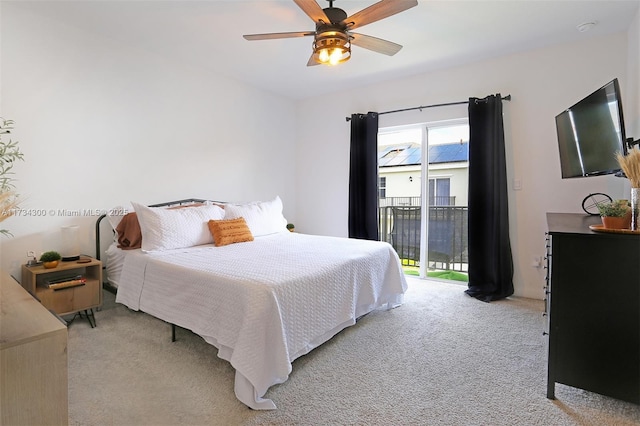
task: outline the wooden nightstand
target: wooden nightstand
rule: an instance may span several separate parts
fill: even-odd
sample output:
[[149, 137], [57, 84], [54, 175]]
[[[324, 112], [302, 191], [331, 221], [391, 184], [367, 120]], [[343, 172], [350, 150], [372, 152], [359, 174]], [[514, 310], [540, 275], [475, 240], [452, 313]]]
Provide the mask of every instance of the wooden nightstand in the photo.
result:
[[[41, 265], [33, 266], [22, 265], [22, 272], [21, 285], [34, 296], [48, 309], [61, 316], [84, 311], [91, 326], [96, 327], [93, 309], [102, 306], [102, 263], [95, 259], [83, 256], [80, 261], [61, 262], [56, 268], [46, 269]], [[47, 287], [48, 282], [57, 280], [72, 279], [79, 275], [86, 280], [82, 285], [58, 288]], [[85, 263], [79, 263], [83, 260], [90, 260]]]

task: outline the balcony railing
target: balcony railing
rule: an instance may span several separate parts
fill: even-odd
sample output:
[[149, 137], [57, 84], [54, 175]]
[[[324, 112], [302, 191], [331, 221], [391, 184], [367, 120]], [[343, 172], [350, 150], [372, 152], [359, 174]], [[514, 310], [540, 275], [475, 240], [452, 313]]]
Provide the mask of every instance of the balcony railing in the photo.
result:
[[[421, 206], [421, 197], [388, 197], [386, 198], [379, 198], [379, 207], [396, 206]], [[456, 196], [434, 196], [429, 198], [428, 203], [431, 206], [455, 206]]]
[[[429, 206], [427, 253], [428, 268], [433, 269], [441, 269], [468, 272], [468, 207], [440, 206]], [[381, 240], [389, 242], [396, 250], [404, 265], [411, 266], [420, 266], [420, 250], [421, 206], [389, 205], [380, 208], [380, 230]]]

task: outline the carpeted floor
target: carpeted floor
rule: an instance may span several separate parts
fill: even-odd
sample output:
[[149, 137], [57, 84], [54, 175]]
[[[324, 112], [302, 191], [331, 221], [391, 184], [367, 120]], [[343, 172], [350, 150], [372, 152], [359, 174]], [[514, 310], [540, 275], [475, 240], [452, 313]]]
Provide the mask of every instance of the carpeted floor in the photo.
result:
[[272, 411], [252, 411], [237, 401], [233, 392], [234, 372], [229, 363], [216, 357], [216, 349], [189, 331], [178, 329], [176, 343], [170, 341], [170, 325], [142, 313], [134, 312], [113, 302], [113, 295], [105, 293], [105, 307], [96, 314], [97, 328], [91, 329], [86, 321], [77, 319], [69, 325], [69, 425], [343, 425], [640, 425], [640, 406], [560, 385], [556, 386], [556, 401], [546, 399], [546, 339], [542, 333], [545, 327], [542, 301], [515, 298], [487, 304], [468, 297], [463, 292], [465, 286], [410, 278], [405, 304], [391, 311], [376, 311], [295, 362], [288, 381], [269, 390], [266, 397], [273, 399], [279, 409]]

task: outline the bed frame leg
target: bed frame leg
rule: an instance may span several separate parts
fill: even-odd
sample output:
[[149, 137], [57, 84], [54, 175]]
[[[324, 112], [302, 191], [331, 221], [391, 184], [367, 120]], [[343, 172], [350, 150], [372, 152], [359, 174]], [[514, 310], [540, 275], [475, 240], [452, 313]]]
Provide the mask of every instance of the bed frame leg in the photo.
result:
[[171, 324], [172, 334], [171, 341], [174, 342], [176, 341], [176, 328], [175, 324]]

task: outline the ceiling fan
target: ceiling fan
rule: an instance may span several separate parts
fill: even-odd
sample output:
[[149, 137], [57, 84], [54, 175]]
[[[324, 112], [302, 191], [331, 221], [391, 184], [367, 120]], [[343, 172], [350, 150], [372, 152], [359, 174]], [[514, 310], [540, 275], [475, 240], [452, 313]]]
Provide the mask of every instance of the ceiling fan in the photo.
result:
[[382, 0], [350, 16], [342, 9], [333, 7], [334, 0], [327, 0], [330, 7], [322, 9], [315, 0], [293, 0], [316, 24], [315, 31], [289, 32], [243, 35], [247, 41], [314, 36], [313, 52], [306, 66], [311, 66], [320, 64], [333, 65], [347, 61], [351, 57], [351, 44], [373, 51], [391, 56], [397, 53], [403, 46], [383, 39], [352, 32], [355, 29], [391, 16], [418, 5], [418, 0]]

